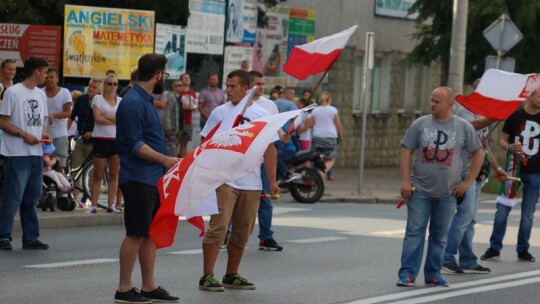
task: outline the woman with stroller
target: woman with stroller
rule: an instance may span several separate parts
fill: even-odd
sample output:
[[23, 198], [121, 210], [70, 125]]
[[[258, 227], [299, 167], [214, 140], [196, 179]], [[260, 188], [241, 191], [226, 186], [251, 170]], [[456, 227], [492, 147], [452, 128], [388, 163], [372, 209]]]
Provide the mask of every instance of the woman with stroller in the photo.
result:
[[42, 143], [43, 157], [42, 155], [44, 165], [43, 166], [43, 175], [49, 177], [56, 185], [59, 190], [63, 193], [71, 193], [74, 189], [66, 178], [63, 174], [57, 171], [53, 170], [53, 167], [59, 163], [59, 158], [51, 158], [51, 154], [55, 151], [55, 147], [51, 142], [50, 144]]
[[116, 145], [116, 120], [115, 113], [122, 98], [116, 96], [118, 85], [118, 80], [114, 75], [110, 75], [105, 78], [104, 82], [102, 95], [97, 95], [93, 97], [91, 105], [95, 122], [92, 136], [93, 138], [93, 166], [94, 164], [91, 198], [92, 205], [86, 212], [92, 214], [97, 213], [97, 206], [101, 190], [102, 183], [105, 173], [105, 169], [107, 162], [109, 167], [108, 186], [108, 206], [107, 213], [121, 213], [121, 199], [122, 195], [118, 188], [118, 178], [120, 163]]

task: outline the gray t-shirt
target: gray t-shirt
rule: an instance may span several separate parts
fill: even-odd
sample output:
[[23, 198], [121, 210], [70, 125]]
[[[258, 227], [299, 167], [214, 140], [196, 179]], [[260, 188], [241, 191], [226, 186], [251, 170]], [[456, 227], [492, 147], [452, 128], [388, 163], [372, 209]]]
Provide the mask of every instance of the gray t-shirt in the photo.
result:
[[414, 152], [416, 151], [413, 163], [411, 181], [414, 186], [420, 191], [434, 197], [442, 197], [449, 196], [451, 192], [450, 188], [460, 182], [463, 169], [463, 163], [462, 156], [464, 153], [471, 154], [476, 150], [481, 148], [481, 144], [475, 131], [471, 124], [462, 118], [455, 116], [447, 122], [440, 123], [435, 120], [432, 115], [426, 115], [413, 122], [407, 131], [401, 143], [402, 146]]

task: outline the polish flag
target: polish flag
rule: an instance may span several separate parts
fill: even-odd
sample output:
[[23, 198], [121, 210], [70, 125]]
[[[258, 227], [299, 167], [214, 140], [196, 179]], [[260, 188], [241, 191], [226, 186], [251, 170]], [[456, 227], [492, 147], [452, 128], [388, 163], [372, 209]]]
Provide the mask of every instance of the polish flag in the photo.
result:
[[274, 138], [279, 128], [290, 119], [299, 114], [302, 110], [296, 110], [270, 116], [249, 122], [214, 136], [204, 142], [169, 170], [158, 182], [161, 206], [152, 223], [150, 230], [150, 236], [153, 240], [157, 248], [164, 248], [172, 245], [176, 231], [179, 216], [185, 216], [189, 222], [197, 226], [203, 233], [204, 225], [201, 216], [219, 213], [214, 190], [225, 182], [232, 182], [247, 175], [260, 166], [265, 151]]
[[359, 25], [355, 25], [350, 28], [341, 32], [325, 37], [316, 40], [306, 44], [295, 46], [292, 51], [287, 61], [283, 67], [284, 72], [298, 79], [303, 80], [314, 74], [328, 71], [341, 54], [342, 50], [346, 45], [351, 35], [355, 32]]
[[496, 69], [489, 69], [484, 73], [478, 86], [474, 92], [467, 96], [458, 95], [456, 99], [459, 103], [473, 113], [482, 116], [499, 120], [506, 120], [523, 102], [530, 94], [540, 87], [540, 79], [539, 74], [520, 74], [507, 72]]

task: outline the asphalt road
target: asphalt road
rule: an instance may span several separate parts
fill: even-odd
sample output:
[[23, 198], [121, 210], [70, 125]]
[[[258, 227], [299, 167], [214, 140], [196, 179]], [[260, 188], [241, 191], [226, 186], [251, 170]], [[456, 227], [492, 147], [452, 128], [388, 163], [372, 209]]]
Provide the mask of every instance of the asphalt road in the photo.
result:
[[[420, 284], [415, 288], [395, 287], [405, 224], [406, 210], [398, 210], [392, 205], [379, 205], [322, 203], [311, 205], [276, 202], [274, 228], [276, 240], [284, 246], [284, 252], [264, 252], [257, 249], [257, 226], [246, 250], [240, 273], [258, 285], [255, 291], [226, 290], [223, 294], [200, 291], [196, 287], [202, 270], [201, 244], [196, 229], [180, 221], [175, 244], [169, 248], [159, 251], [156, 263], [156, 276], [159, 284], [181, 298], [181, 303], [434, 303], [538, 303], [540, 294], [540, 263], [517, 262], [515, 248], [519, 210], [512, 214], [501, 261], [481, 263], [493, 270], [489, 275], [444, 275], [453, 285], [448, 288], [427, 288]], [[118, 248], [123, 236], [123, 226], [93, 227], [65, 229], [47, 229], [42, 232], [42, 240], [51, 246], [50, 250], [41, 252], [20, 250], [20, 233], [14, 235], [14, 252], [0, 252], [0, 303], [113, 303], [113, 297], [118, 281]], [[476, 251], [479, 255], [487, 248], [494, 208], [493, 202], [481, 203], [478, 219]], [[538, 227], [533, 231], [531, 253], [540, 258]], [[227, 255], [222, 251], [216, 267], [216, 277], [222, 277]], [[136, 286], [141, 287], [138, 267], [133, 277]], [[418, 281], [424, 281], [420, 275]]]

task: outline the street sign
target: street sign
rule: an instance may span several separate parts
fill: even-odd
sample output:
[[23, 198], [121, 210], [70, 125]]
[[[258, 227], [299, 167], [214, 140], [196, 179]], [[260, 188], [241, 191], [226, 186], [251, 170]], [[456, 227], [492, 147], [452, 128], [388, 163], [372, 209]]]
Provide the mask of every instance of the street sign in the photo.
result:
[[496, 56], [489, 55], [486, 57], [485, 70], [486, 70], [494, 68], [505, 71], [510, 72], [514, 72], [515, 66], [515, 59], [510, 57], [504, 58], [500, 58], [500, 59], [497, 67], [497, 63], [498, 57]]
[[484, 36], [495, 50], [497, 51], [499, 56], [501, 56], [508, 51], [520, 41], [523, 37], [522, 33], [519, 30], [507, 15], [503, 15], [500, 17], [488, 27], [483, 32]]

